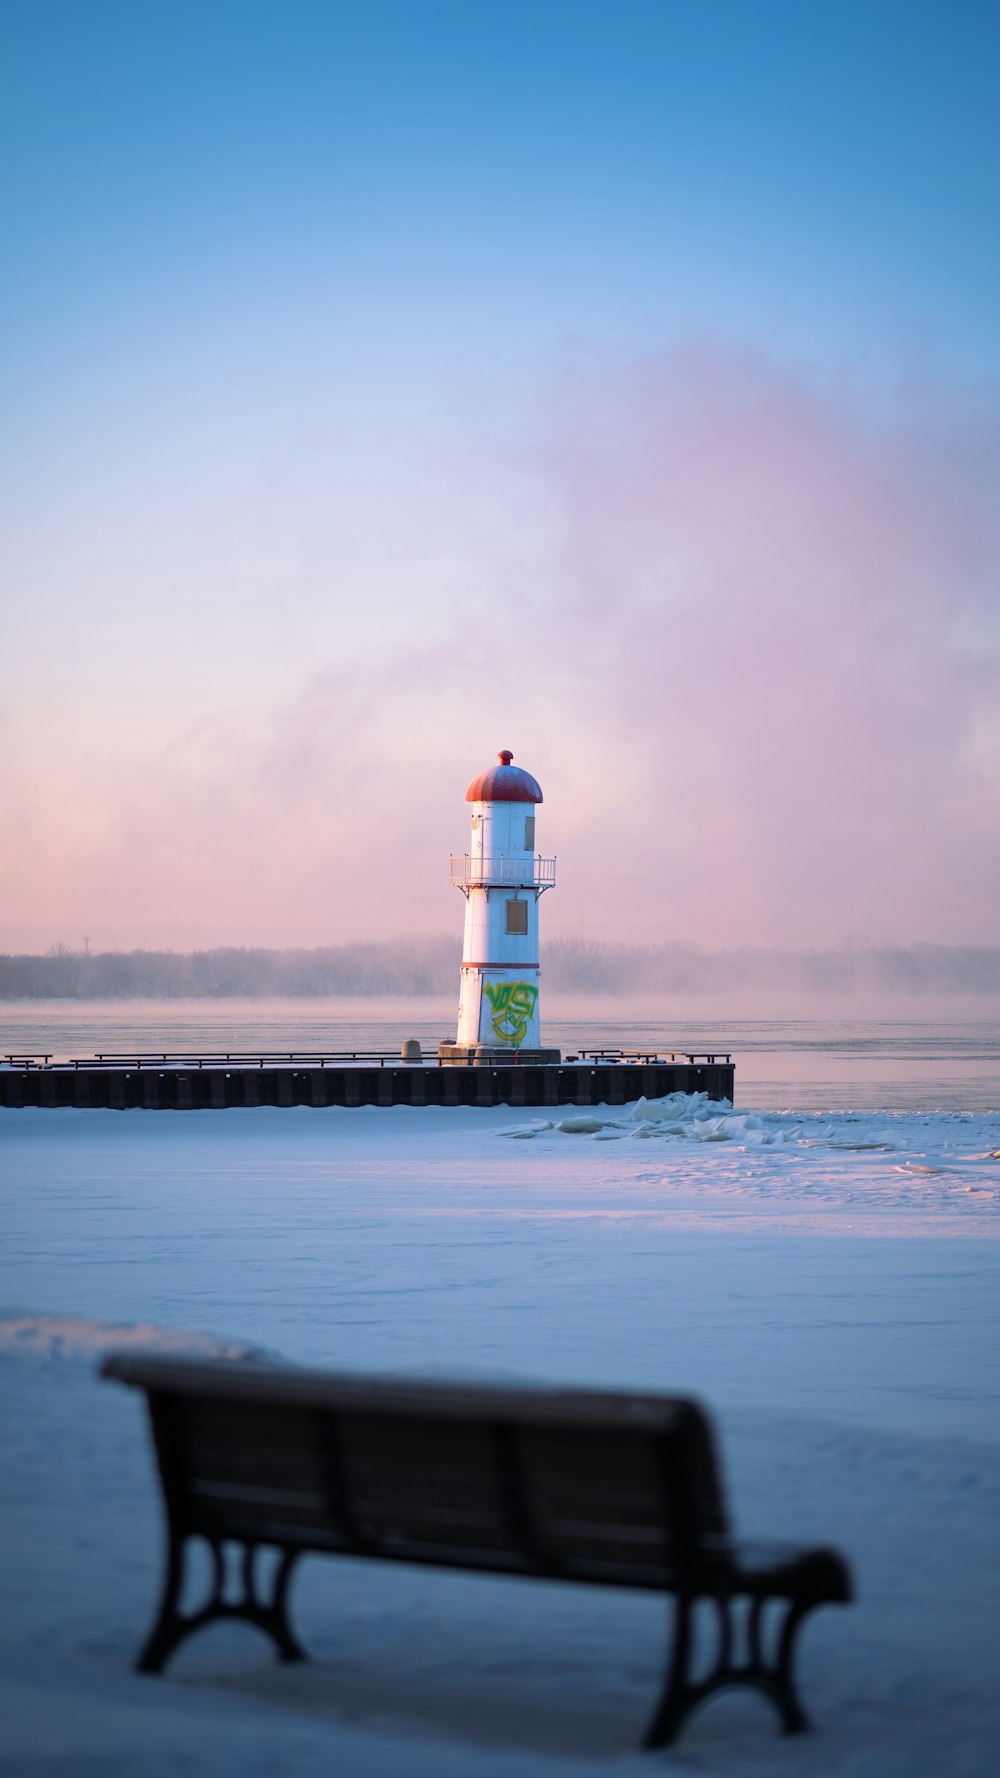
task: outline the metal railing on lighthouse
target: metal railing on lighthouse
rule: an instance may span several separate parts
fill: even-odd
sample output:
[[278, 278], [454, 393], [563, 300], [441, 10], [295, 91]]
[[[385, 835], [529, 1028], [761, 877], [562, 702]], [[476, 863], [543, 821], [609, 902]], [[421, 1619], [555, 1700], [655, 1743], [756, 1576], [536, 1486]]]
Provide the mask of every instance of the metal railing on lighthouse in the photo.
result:
[[517, 887], [534, 888], [542, 891], [555, 885], [556, 859], [530, 855], [522, 856], [499, 855], [491, 857], [483, 857], [466, 854], [450, 856], [450, 880], [453, 885], [467, 891], [470, 887]]

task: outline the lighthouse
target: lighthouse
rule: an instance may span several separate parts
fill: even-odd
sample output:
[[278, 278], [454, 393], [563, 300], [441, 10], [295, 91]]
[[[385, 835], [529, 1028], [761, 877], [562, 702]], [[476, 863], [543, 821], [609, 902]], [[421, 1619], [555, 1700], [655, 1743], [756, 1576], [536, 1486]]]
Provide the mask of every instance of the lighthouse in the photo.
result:
[[465, 800], [472, 806], [469, 851], [451, 857], [451, 882], [464, 893], [466, 907], [457, 1040], [439, 1044], [440, 1060], [464, 1065], [516, 1059], [524, 1063], [559, 1061], [559, 1052], [541, 1047], [539, 1008], [539, 956], [538, 909], [541, 895], [555, 884], [555, 860], [536, 853], [536, 807], [543, 802], [541, 787], [530, 773], [513, 765], [513, 754], [505, 748], [498, 756], [498, 763], [479, 774], [468, 787]]

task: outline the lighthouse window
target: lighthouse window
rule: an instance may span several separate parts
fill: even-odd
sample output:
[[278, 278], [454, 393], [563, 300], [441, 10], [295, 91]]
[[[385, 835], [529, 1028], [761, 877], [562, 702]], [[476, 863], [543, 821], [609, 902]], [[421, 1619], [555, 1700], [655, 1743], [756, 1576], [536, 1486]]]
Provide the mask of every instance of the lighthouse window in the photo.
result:
[[506, 933], [511, 934], [526, 935], [528, 930], [528, 906], [526, 901], [518, 900], [509, 900], [506, 905]]
[[525, 817], [524, 826], [524, 849], [533, 852], [535, 844], [535, 818], [533, 815]]

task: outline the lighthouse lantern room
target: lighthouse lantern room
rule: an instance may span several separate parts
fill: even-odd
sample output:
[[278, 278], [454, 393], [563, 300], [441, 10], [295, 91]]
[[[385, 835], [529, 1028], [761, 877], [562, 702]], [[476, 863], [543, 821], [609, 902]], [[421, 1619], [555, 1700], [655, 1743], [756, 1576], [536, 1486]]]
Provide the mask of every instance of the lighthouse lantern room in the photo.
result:
[[457, 1040], [439, 1044], [439, 1059], [464, 1065], [516, 1059], [520, 1062], [558, 1062], [559, 1051], [541, 1047], [539, 1008], [539, 976], [538, 906], [542, 893], [555, 885], [555, 860], [536, 853], [536, 807], [543, 801], [539, 783], [526, 771], [512, 764], [513, 754], [505, 749], [498, 756], [498, 763], [475, 777], [465, 795], [472, 807], [469, 852], [451, 857], [451, 881], [466, 897], [466, 910]]

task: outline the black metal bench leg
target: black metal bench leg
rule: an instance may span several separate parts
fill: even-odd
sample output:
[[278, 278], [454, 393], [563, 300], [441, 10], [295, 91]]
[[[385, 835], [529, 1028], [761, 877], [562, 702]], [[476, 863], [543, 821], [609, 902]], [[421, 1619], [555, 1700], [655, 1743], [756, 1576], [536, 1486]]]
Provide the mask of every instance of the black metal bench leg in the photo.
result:
[[810, 1726], [797, 1693], [794, 1674], [794, 1658], [797, 1633], [814, 1604], [793, 1602], [788, 1605], [776, 1637], [774, 1658], [767, 1661], [762, 1650], [761, 1621], [765, 1600], [757, 1597], [749, 1601], [746, 1623], [746, 1659], [735, 1663], [732, 1658], [733, 1630], [733, 1600], [719, 1597], [714, 1601], [719, 1617], [719, 1640], [715, 1664], [705, 1677], [694, 1681], [691, 1676], [693, 1601], [679, 1598], [676, 1605], [675, 1629], [668, 1673], [659, 1703], [642, 1743], [647, 1750], [675, 1742], [689, 1712], [716, 1692], [736, 1686], [754, 1689], [770, 1700], [780, 1718], [784, 1734], [801, 1732]]
[[178, 1609], [183, 1586], [185, 1540], [170, 1530], [163, 1589], [157, 1617], [136, 1663], [136, 1670], [143, 1673], [160, 1673], [170, 1656], [187, 1633], [187, 1626]]
[[674, 1629], [667, 1675], [662, 1693], [642, 1742], [643, 1749], [649, 1750], [672, 1743], [678, 1734], [691, 1703], [688, 1681], [688, 1673], [691, 1649], [691, 1617], [692, 1601], [683, 1597], [678, 1597], [675, 1604]]
[[269, 1600], [261, 1601], [257, 1588], [255, 1566], [257, 1547], [250, 1544], [242, 1546], [241, 1582], [242, 1598], [226, 1601], [226, 1562], [221, 1544], [209, 1542], [213, 1566], [212, 1594], [200, 1610], [185, 1615], [179, 1608], [184, 1584], [184, 1560], [187, 1540], [170, 1531], [164, 1587], [157, 1619], [136, 1664], [138, 1672], [159, 1674], [179, 1645], [191, 1634], [210, 1623], [227, 1619], [246, 1622], [262, 1630], [275, 1643], [280, 1661], [291, 1663], [308, 1658], [293, 1632], [288, 1613], [288, 1595], [294, 1568], [301, 1552], [284, 1550], [279, 1558]]
[[791, 1603], [781, 1626], [773, 1675], [778, 1694], [777, 1702], [782, 1715], [783, 1731], [788, 1734], [805, 1731], [810, 1725], [799, 1698], [795, 1682], [794, 1663], [796, 1637], [804, 1619], [814, 1607], [808, 1603]]
[[294, 1634], [288, 1614], [288, 1595], [293, 1572], [300, 1555], [299, 1551], [285, 1551], [281, 1556], [274, 1578], [271, 1603], [263, 1609], [261, 1623], [271, 1636], [277, 1647], [280, 1660], [289, 1663], [307, 1659], [306, 1652]]

